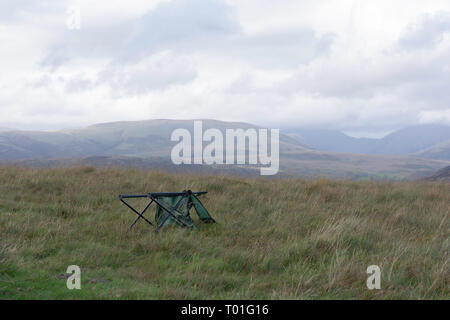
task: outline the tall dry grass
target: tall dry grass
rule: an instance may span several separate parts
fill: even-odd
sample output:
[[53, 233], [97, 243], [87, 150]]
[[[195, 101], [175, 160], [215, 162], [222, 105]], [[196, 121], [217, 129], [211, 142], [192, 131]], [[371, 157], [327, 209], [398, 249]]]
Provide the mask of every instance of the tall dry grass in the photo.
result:
[[[449, 299], [449, 231], [450, 195], [448, 183], [415, 182], [405, 183], [286, 179], [274, 180], [178, 175], [132, 170], [85, 168], [43, 169], [0, 167], [0, 298], [81, 298], [220, 299], [381, 299]], [[145, 222], [140, 222], [130, 232], [127, 228], [135, 217], [116, 197], [121, 193], [139, 193], [163, 191], [180, 191], [184, 189], [209, 191], [202, 201], [219, 224], [206, 226], [196, 220], [198, 228], [195, 232], [173, 227], [156, 235]], [[65, 282], [66, 266], [74, 264], [82, 268], [82, 290], [67, 290]], [[374, 264], [381, 267], [381, 290], [368, 290], [366, 286], [366, 267]], [[142, 207], [146, 204], [138, 201], [136, 205]], [[154, 210], [146, 215], [153, 218]]]

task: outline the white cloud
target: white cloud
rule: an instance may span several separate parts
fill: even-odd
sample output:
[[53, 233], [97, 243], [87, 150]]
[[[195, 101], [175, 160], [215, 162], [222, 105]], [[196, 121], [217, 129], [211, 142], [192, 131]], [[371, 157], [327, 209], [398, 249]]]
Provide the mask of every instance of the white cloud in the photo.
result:
[[[352, 131], [385, 132], [403, 126], [426, 122], [450, 123], [448, 114], [450, 109], [450, 3], [444, 0], [426, 1], [415, 0], [405, 1], [319, 0], [315, 1], [223, 0], [105, 1], [36, 1], [4, 0], [0, 5], [0, 41], [5, 44], [0, 52], [0, 111], [8, 116], [0, 119], [0, 124], [39, 128], [71, 127], [96, 122], [150, 118], [213, 118], [244, 121], [273, 126], [318, 126]], [[81, 12], [81, 30], [66, 29], [67, 6], [78, 4]]]
[[450, 109], [445, 109], [447, 110], [434, 110], [422, 111], [419, 113], [419, 117], [420, 123], [425, 123], [423, 124], [432, 123], [436, 123], [449, 124], [450, 122]]
[[436, 13], [423, 15], [419, 21], [409, 26], [408, 27], [405, 32], [399, 40], [400, 47], [406, 50], [416, 49], [417, 50], [424, 50], [432, 49], [444, 40], [445, 35], [450, 32], [450, 12], [438, 12]]
[[196, 78], [197, 74], [189, 59], [185, 57], [175, 56], [170, 52], [160, 52], [138, 62], [138, 63], [124, 65], [113, 64], [99, 74], [99, 83], [109, 85], [114, 95], [119, 96], [144, 94], [151, 91], [167, 89], [170, 85], [176, 85], [188, 83]]

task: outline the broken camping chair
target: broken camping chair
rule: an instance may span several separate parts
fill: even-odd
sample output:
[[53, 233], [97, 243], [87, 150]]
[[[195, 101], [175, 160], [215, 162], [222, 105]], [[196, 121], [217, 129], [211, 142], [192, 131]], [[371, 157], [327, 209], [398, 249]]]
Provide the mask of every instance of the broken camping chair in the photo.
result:
[[[189, 212], [192, 207], [194, 207], [201, 221], [205, 223], [215, 223], [215, 220], [211, 217], [209, 213], [198, 198], [201, 194], [205, 194], [208, 192], [193, 192], [190, 190], [186, 190], [182, 192], [170, 193], [153, 193], [134, 195], [119, 195], [119, 200], [139, 216], [134, 221], [130, 226], [130, 229], [136, 224], [139, 219], [142, 219], [149, 224], [153, 226], [153, 223], [143, 216], [152, 203], [156, 203], [156, 210], [155, 217], [156, 227], [155, 232], [158, 232], [161, 227], [165, 224], [174, 224], [189, 228], [195, 228], [194, 223], [190, 216]], [[148, 198], [149, 202], [142, 212], [140, 213], [128, 203], [124, 200], [133, 198]]]

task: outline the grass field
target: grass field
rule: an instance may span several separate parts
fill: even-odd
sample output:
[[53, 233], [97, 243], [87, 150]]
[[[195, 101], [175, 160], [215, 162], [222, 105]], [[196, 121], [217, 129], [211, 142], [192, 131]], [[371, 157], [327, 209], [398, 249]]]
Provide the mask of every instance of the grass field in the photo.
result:
[[[289, 179], [277, 180], [171, 175], [165, 173], [114, 169], [101, 170], [89, 167], [62, 169], [35, 169], [12, 167], [0, 167], [0, 299], [186, 299], [331, 299], [449, 299], [449, 241], [450, 188], [448, 183], [417, 182], [361, 182]], [[197, 222], [198, 229], [190, 231], [179, 228], [168, 228], [156, 235], [145, 222], [140, 222], [129, 232], [128, 227], [135, 217], [117, 198], [119, 193], [144, 193], [150, 191], [180, 191], [184, 189], [207, 190], [208, 194], [201, 199], [219, 224], [205, 225]], [[81, 266], [81, 290], [67, 290], [65, 272], [69, 265]], [[374, 264], [381, 267], [381, 290], [368, 290], [366, 286], [366, 268]]]

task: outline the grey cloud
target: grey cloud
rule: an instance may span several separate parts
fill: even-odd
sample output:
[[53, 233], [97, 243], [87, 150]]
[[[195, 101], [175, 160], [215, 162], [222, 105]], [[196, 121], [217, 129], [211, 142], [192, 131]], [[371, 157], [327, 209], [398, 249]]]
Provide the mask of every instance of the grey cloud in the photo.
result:
[[120, 58], [123, 61], [141, 58], [147, 54], [163, 49], [184, 48], [198, 49], [199, 44], [239, 32], [240, 27], [232, 8], [222, 1], [218, 0], [207, 1], [203, 0], [179, 0], [167, 3], [163, 3], [143, 16], [138, 20], [131, 36], [125, 44], [126, 49], [121, 53]]
[[334, 38], [333, 33], [318, 37], [312, 29], [295, 30], [265, 33], [257, 35], [247, 35], [243, 33], [233, 8], [219, 0], [208, 1], [204, 0], [176, 0], [166, 3], [162, 3], [136, 20], [113, 21], [106, 24], [94, 24], [83, 20], [82, 29], [76, 31], [62, 30], [48, 50], [47, 54], [42, 61], [42, 65], [54, 70], [73, 59], [79, 57], [99, 58], [108, 60], [115, 64], [134, 63], [160, 51], [169, 50], [185, 54], [200, 53], [229, 56], [262, 67], [290, 67], [308, 62], [328, 52]]
[[[446, 49], [439, 53], [434, 52], [434, 45], [443, 39], [444, 33], [450, 31], [450, 13], [442, 12], [437, 14], [422, 16], [416, 23], [409, 26], [395, 45], [375, 59], [361, 57], [352, 61], [344, 57], [334, 56], [329, 59], [321, 59], [319, 63], [312, 63], [305, 67], [301, 67], [292, 78], [279, 84], [279, 92], [290, 95], [304, 92], [317, 97], [347, 99], [371, 99], [378, 95], [390, 95], [400, 97], [412, 104], [417, 103], [425, 104], [422, 108], [428, 108], [427, 103], [432, 108], [448, 108], [447, 102], [450, 98], [450, 51]], [[424, 52], [418, 52], [410, 49], [420, 49]]]
[[319, 37], [312, 29], [304, 29], [300, 30], [295, 30], [287, 32], [275, 32], [258, 35], [240, 35], [229, 41], [222, 48], [226, 54], [238, 59], [243, 60], [249, 64], [264, 68], [291, 68], [308, 63], [323, 56], [328, 54], [335, 37], [336, 36], [330, 33]]
[[[233, 8], [219, 0], [208, 1], [204, 0], [179, 0], [160, 4], [136, 20], [111, 21], [105, 24], [95, 23], [83, 20], [81, 30], [61, 30], [40, 64], [54, 72], [62, 65], [68, 63], [73, 59], [80, 58], [102, 59], [109, 62], [108, 66], [99, 72], [99, 84], [109, 84], [113, 91], [122, 95], [129, 94], [134, 95], [164, 88], [173, 84], [187, 83], [197, 77], [193, 66], [178, 65], [178, 72], [166, 64], [141, 69], [134, 66], [164, 51], [171, 51], [181, 56], [199, 53], [214, 57], [221, 56], [261, 68], [277, 68], [296, 67], [328, 53], [334, 37], [331, 33], [318, 37], [313, 30], [307, 29], [265, 33], [257, 35], [246, 35], [242, 31]], [[85, 83], [80, 85], [79, 81], [67, 85], [67, 90], [89, 89], [89, 85]]]
[[250, 92], [254, 92], [259, 91], [259, 88], [254, 84], [253, 77], [248, 73], [246, 73], [231, 83], [225, 90], [226, 93], [232, 95], [247, 94]]
[[75, 76], [68, 80], [65, 84], [65, 91], [69, 93], [81, 92], [82, 91], [88, 90], [93, 88], [94, 83], [89, 79], [87, 79], [84, 75], [80, 74]]
[[133, 22], [129, 20], [112, 21], [106, 24], [89, 23], [89, 21], [82, 20], [81, 30], [70, 30], [64, 27], [59, 29], [54, 39], [47, 49], [47, 52], [41, 61], [41, 66], [48, 68], [52, 71], [56, 70], [61, 66], [77, 58], [102, 59], [111, 60], [116, 58], [122, 51], [126, 50], [125, 44], [133, 29]]
[[[120, 108], [128, 108], [126, 97], [151, 93], [151, 96], [133, 100], [134, 108], [144, 110], [151, 98], [162, 106], [153, 108], [151, 115], [169, 117], [174, 114], [229, 118], [231, 109], [235, 119], [258, 122], [264, 124], [324, 125], [328, 127], [369, 131], [390, 129], [399, 125], [417, 123], [422, 112], [432, 110], [447, 110], [450, 99], [450, 50], [443, 44], [450, 29], [449, 12], [423, 16], [414, 24], [408, 26], [397, 43], [388, 49], [391, 40], [383, 41], [383, 34], [377, 34], [373, 46], [365, 46], [344, 24], [336, 26], [336, 34], [331, 33], [335, 21], [318, 15], [326, 6], [313, 13], [314, 23], [303, 18], [295, 27], [288, 25], [289, 21], [280, 21], [286, 10], [295, 10], [294, 6], [279, 5], [279, 11], [267, 12], [272, 4], [259, 12], [255, 4], [249, 6], [249, 21], [238, 21], [246, 18], [238, 4], [236, 9], [223, 0], [174, 0], [160, 4], [138, 17], [131, 18], [126, 14], [100, 16], [99, 10], [94, 10], [82, 18], [81, 30], [67, 30], [65, 23], [67, 1], [43, 1], [5, 0], [0, 3], [0, 24], [15, 24], [11, 30], [22, 35], [39, 23], [35, 39], [29, 39], [37, 48], [29, 53], [41, 58], [40, 69], [30, 69], [29, 77], [37, 79], [26, 82], [25, 91], [21, 91], [22, 80], [28, 76], [27, 72], [2, 85], [2, 95], [11, 97], [1, 105], [40, 117], [38, 121], [45, 121], [46, 114], [54, 115], [55, 119], [104, 119], [106, 113], [113, 118], [110, 105]], [[74, 97], [74, 101], [83, 101], [84, 107], [74, 106], [66, 93], [81, 93], [87, 90], [92, 92]], [[178, 95], [170, 95], [160, 91], [176, 86]], [[108, 104], [102, 113], [88, 104], [96, 105]], [[63, 115], [51, 110], [73, 108], [71, 112]], [[300, 2], [299, 16], [307, 12]], [[72, 112], [84, 109], [86, 114], [77, 115]], [[293, 76], [274, 85], [274, 79], [284, 79]], [[104, 95], [104, 88], [110, 89], [111, 95]], [[405, 25], [405, 20], [399, 21], [398, 25]]]
[[306, 68], [300, 69], [295, 76], [287, 81], [280, 84], [280, 90], [290, 94], [295, 93], [304, 92], [318, 96], [326, 97], [347, 98], [371, 98], [378, 94], [388, 93], [392, 93], [400, 87], [419, 82], [423, 82], [431, 79], [439, 73], [439, 65], [436, 65], [435, 61], [422, 61], [418, 64], [416, 59], [406, 59], [402, 56], [383, 57], [383, 61], [373, 63], [369, 61], [361, 60], [353, 63], [333, 60], [321, 61], [321, 65], [312, 65]]
[[199, 44], [238, 31], [239, 26], [232, 9], [220, 0], [178, 0], [160, 4], [136, 20], [109, 21], [104, 24], [100, 24], [93, 21], [86, 21], [82, 16], [82, 25], [80, 30], [74, 30], [62, 29], [49, 48], [47, 54], [42, 60], [41, 64], [54, 70], [63, 64], [68, 62], [72, 59], [80, 57], [101, 58], [106, 59], [118, 64], [134, 63], [151, 55], [158, 51], [165, 50], [177, 50], [194, 46], [198, 50]]
[[423, 16], [418, 23], [410, 25], [402, 36], [399, 41], [399, 48], [408, 50], [413, 49], [423, 49], [428, 50], [433, 48], [438, 43], [442, 41], [444, 33], [450, 32], [450, 13], [446, 12], [440, 12], [432, 15], [428, 14]]
[[158, 56], [152, 56], [140, 63], [125, 66], [119, 65], [111, 65], [100, 73], [97, 84], [108, 84], [116, 96], [145, 94], [151, 91], [164, 89], [170, 86], [180, 84], [185, 84], [193, 80], [197, 77], [197, 73], [188, 60], [166, 53]]
[[[81, 29], [75, 31], [66, 29], [62, 30], [50, 47], [47, 54], [41, 61], [41, 66], [48, 68], [52, 72], [56, 71], [60, 66], [78, 58], [102, 59], [109, 62], [106, 68], [99, 71], [97, 85], [108, 84], [117, 95], [135, 95], [165, 88], [173, 84], [184, 84], [196, 78], [197, 74], [191, 63], [179, 63], [183, 59], [169, 58], [161, 59], [154, 64], [147, 64], [152, 58], [162, 52], [173, 51], [180, 55], [194, 51], [199, 49], [203, 43], [216, 40], [222, 36], [235, 32], [239, 27], [231, 8], [219, 0], [210, 1], [200, 0], [180, 0], [161, 4], [136, 20], [113, 21], [106, 24], [94, 24], [84, 20]], [[79, 79], [66, 85], [66, 90], [71, 91], [90, 88], [87, 83], [80, 83]]]
[[431, 50], [421, 53], [410, 51], [405, 52], [394, 45], [394, 47], [380, 55], [377, 59], [363, 58], [361, 57], [353, 61], [343, 56], [334, 56], [330, 58], [321, 59], [297, 70], [296, 74], [286, 81], [279, 83], [278, 88], [279, 92], [288, 95], [303, 93], [320, 98], [355, 99], [372, 99], [377, 96], [395, 96], [403, 99], [411, 104], [423, 104], [422, 108], [448, 108], [448, 102], [450, 98], [450, 50], [444, 49], [438, 53]]
[[47, 87], [52, 84], [52, 80], [50, 76], [46, 74], [45, 74], [41, 76], [40, 75], [39, 79], [31, 81], [28, 82], [27, 85], [33, 88], [40, 88]]
[[189, 53], [196, 52], [230, 56], [248, 63], [266, 67], [277, 66], [291, 66], [307, 62], [323, 54], [327, 53], [332, 43], [334, 35], [327, 34], [319, 38], [312, 29], [308, 29], [272, 32], [255, 35], [248, 35], [244, 34], [234, 11], [231, 7], [218, 0], [211, 1], [197, 0], [180, 0], [162, 4], [142, 17], [137, 24], [132, 36], [126, 43], [126, 50], [120, 55], [121, 61], [134, 60], [153, 52], [167, 49]]
[[26, 21], [31, 15], [35, 17], [41, 15], [49, 14], [57, 12], [64, 12], [65, 8], [64, 3], [65, 2], [58, 0], [36, 1], [24, 0], [2, 0], [0, 3], [0, 24], [4, 24], [9, 23]]

